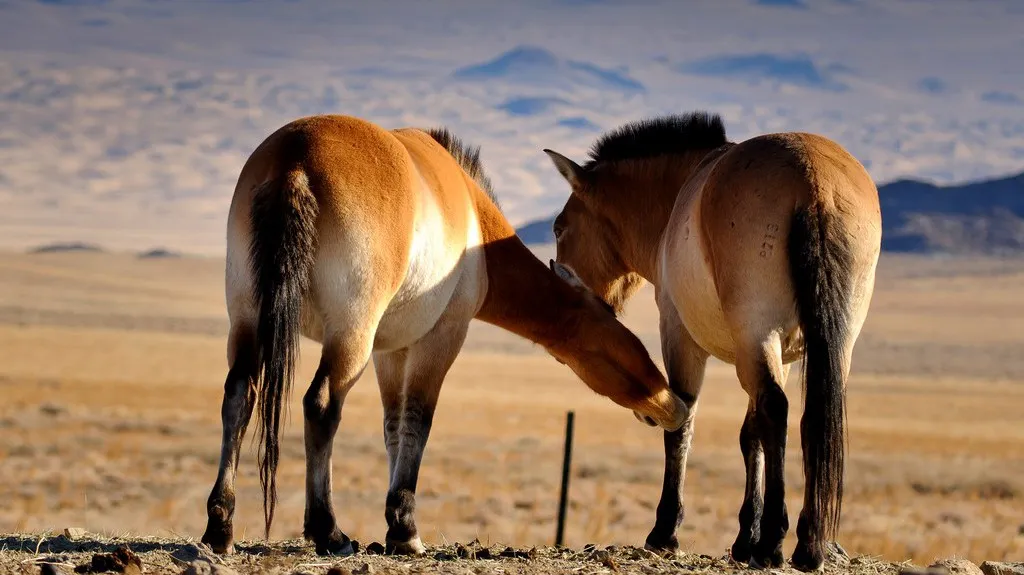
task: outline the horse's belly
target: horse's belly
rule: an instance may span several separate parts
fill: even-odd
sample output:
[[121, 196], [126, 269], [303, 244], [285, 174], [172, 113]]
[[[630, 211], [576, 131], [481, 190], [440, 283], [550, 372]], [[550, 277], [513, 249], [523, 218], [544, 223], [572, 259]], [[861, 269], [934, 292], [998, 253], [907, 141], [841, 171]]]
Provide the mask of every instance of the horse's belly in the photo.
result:
[[694, 229], [678, 236], [672, 249], [666, 252], [663, 273], [672, 300], [684, 326], [697, 344], [716, 358], [731, 363], [735, 362], [735, 344], [724, 315], [711, 271], [701, 251], [699, 236]]
[[436, 325], [440, 317], [451, 304], [463, 273], [463, 254], [443, 254], [444, 246], [438, 246], [436, 250], [425, 249], [414, 257], [410, 264], [406, 279], [398, 292], [391, 300], [378, 325], [373, 347], [378, 352], [405, 348], [422, 338]]
[[415, 343], [431, 332], [444, 315], [445, 321], [470, 321], [476, 312], [485, 290], [481, 279], [486, 273], [484, 256], [478, 223], [474, 214], [470, 214], [466, 232], [465, 242], [446, 239], [438, 227], [423, 226], [415, 239], [404, 282], [389, 304], [378, 326], [373, 349], [380, 351], [403, 349]]

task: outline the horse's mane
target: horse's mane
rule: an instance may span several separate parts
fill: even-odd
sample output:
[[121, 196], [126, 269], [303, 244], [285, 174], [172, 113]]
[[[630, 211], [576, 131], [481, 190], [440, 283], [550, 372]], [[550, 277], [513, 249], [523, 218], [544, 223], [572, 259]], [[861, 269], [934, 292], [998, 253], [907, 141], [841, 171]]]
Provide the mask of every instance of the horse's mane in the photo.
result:
[[589, 151], [589, 160], [583, 168], [591, 171], [598, 163], [615, 161], [641, 159], [670, 154], [678, 154], [694, 150], [718, 148], [728, 142], [723, 121], [719, 115], [701, 111], [685, 114], [663, 116], [641, 120], [626, 124], [602, 135]]
[[467, 144], [445, 127], [430, 128], [427, 133], [453, 156], [467, 173], [497, 206], [499, 203], [494, 191], [492, 182], [485, 172], [480, 157], [480, 147]]

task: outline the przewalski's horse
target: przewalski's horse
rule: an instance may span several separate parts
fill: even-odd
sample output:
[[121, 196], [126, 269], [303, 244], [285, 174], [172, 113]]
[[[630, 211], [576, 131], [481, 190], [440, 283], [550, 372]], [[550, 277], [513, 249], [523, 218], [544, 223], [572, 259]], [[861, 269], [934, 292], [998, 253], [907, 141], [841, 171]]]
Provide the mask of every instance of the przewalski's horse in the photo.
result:
[[[783, 389], [792, 362], [805, 358], [805, 406], [800, 424], [805, 479], [804, 502], [797, 527], [798, 544], [792, 557], [793, 566], [810, 571], [824, 565], [824, 542], [838, 531], [843, 483], [845, 391], [852, 351], [869, 309], [882, 233], [877, 189], [863, 166], [833, 140], [805, 133], [769, 134], [737, 143], [728, 142], [720, 117], [697, 113], [630, 123], [598, 139], [585, 166], [545, 149], [573, 191], [554, 223], [558, 262], [570, 265], [585, 283], [618, 310], [646, 279], [654, 284], [659, 313], [663, 355], [671, 387], [695, 411], [709, 354], [734, 365], [741, 385], [750, 397], [739, 440], [748, 478], [739, 517], [740, 531], [731, 549], [733, 558], [765, 567], [782, 564], [782, 542], [790, 526], [784, 498], [784, 455], [786, 446], [788, 401]], [[677, 550], [676, 531], [683, 519], [683, 480], [693, 429], [692, 412], [682, 429], [665, 433], [666, 466], [656, 523], [646, 541], [649, 549]]]
[[319, 368], [303, 399], [306, 478], [304, 533], [320, 554], [353, 552], [350, 540], [337, 526], [332, 500], [332, 447], [346, 395], [373, 356], [384, 409], [384, 428], [390, 475], [386, 506], [388, 548], [401, 554], [424, 551], [414, 521], [414, 497], [419, 469], [442, 382], [462, 346], [470, 320], [475, 317], [532, 340], [569, 367], [593, 390], [670, 430], [680, 428], [688, 408], [672, 392], [640, 341], [615, 318], [614, 312], [565, 269], [553, 262], [549, 270], [521, 243], [497, 206], [479, 161], [479, 148], [468, 148], [446, 130], [403, 129], [388, 131], [362, 120], [343, 116], [318, 116], [296, 120], [273, 133], [251, 154], [240, 175], [230, 207], [227, 230], [226, 296], [231, 328], [228, 343], [229, 370], [222, 409], [223, 435], [219, 473], [208, 502], [208, 526], [202, 539], [220, 554], [233, 551], [234, 480], [241, 443], [254, 406], [262, 442], [259, 456], [267, 537], [275, 512], [281, 407], [287, 400], [297, 358], [300, 333], [323, 343]]

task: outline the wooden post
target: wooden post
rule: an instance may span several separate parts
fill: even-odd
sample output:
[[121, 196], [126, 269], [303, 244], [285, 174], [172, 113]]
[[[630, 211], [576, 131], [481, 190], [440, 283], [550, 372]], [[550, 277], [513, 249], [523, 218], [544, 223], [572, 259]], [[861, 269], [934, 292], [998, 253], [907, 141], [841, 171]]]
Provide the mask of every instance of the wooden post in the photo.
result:
[[574, 432], [574, 419], [575, 415], [573, 411], [569, 411], [567, 414], [561, 484], [557, 522], [557, 528], [555, 540], [555, 546], [558, 547], [562, 546], [564, 541], [564, 530], [568, 500], [568, 489], [569, 485], [573, 438]]

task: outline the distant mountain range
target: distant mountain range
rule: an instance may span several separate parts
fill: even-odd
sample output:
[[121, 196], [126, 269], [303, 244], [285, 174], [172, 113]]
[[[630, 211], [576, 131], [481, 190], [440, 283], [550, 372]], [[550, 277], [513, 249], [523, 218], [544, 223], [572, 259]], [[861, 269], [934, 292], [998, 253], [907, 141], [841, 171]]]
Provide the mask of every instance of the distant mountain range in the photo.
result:
[[[883, 224], [883, 251], [931, 254], [1001, 254], [1024, 253], [1024, 172], [1013, 176], [944, 186], [908, 179], [898, 180], [879, 187]], [[528, 244], [552, 243], [554, 239], [551, 231], [552, 217], [530, 222], [518, 228], [517, 233]]]

